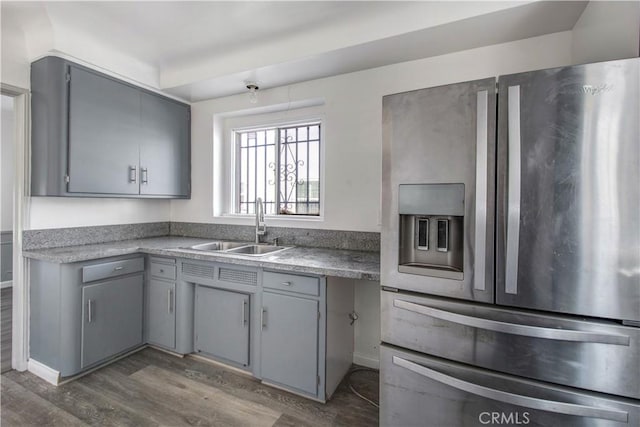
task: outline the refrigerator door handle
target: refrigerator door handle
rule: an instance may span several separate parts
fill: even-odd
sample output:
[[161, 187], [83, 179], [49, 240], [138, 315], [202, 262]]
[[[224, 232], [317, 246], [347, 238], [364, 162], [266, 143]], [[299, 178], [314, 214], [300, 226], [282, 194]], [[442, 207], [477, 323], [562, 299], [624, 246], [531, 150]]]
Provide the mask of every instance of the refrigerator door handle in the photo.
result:
[[628, 412], [620, 410], [561, 402], [526, 396], [516, 394], [494, 389], [462, 380], [442, 373], [397, 356], [392, 356], [392, 363], [417, 374], [465, 392], [493, 400], [505, 403], [553, 413], [586, 417], [608, 420], [617, 422], [628, 423]]
[[520, 85], [508, 87], [508, 205], [507, 228], [506, 257], [505, 290], [506, 294], [517, 294], [518, 258], [519, 247], [521, 172], [521, 143], [520, 120]]
[[488, 140], [487, 136], [488, 128], [488, 91], [484, 90], [477, 93], [476, 145], [476, 176], [475, 227], [475, 251], [474, 274], [474, 290], [484, 291], [486, 288], [485, 282], [486, 278], [485, 270], [486, 266], [486, 230], [487, 208], [487, 193], [488, 185], [487, 180], [488, 158]]
[[438, 319], [471, 327], [502, 333], [552, 340], [588, 343], [596, 343], [629, 346], [631, 341], [629, 336], [596, 332], [551, 328], [516, 324], [469, 316], [455, 313], [398, 299], [394, 299], [393, 306], [403, 309]]

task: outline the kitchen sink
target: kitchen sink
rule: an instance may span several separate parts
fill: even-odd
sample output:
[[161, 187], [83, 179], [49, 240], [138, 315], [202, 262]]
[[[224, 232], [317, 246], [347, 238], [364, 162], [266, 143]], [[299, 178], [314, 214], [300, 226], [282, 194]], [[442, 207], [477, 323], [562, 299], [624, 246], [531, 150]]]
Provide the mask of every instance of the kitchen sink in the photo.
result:
[[255, 256], [259, 256], [276, 253], [290, 248], [290, 247], [267, 245], [261, 245], [244, 242], [224, 241], [212, 241], [183, 248], [186, 249], [208, 252], [214, 252], [222, 254], [226, 253], [231, 254], [237, 254]]
[[219, 241], [212, 241], [214, 242], [209, 242], [196, 245], [188, 247], [188, 249], [198, 250], [205, 251], [226, 251], [230, 249], [246, 246], [248, 244], [245, 242], [241, 242]]
[[227, 252], [230, 253], [257, 256], [276, 253], [290, 248], [291, 247], [259, 245], [256, 244], [252, 245], [247, 245], [228, 250]]

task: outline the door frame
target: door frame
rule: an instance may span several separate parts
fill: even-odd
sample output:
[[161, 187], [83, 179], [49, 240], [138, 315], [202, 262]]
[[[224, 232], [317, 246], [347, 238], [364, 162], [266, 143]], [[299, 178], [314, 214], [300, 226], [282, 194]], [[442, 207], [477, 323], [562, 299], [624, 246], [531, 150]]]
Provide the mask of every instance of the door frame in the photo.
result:
[[29, 228], [30, 188], [30, 93], [28, 89], [0, 83], [0, 94], [13, 98], [15, 123], [14, 136], [14, 169], [13, 204], [13, 250], [12, 335], [12, 368], [19, 371], [23, 371], [27, 369], [29, 351], [28, 346], [29, 324], [29, 291], [28, 260], [22, 256], [23, 244], [23, 230]]

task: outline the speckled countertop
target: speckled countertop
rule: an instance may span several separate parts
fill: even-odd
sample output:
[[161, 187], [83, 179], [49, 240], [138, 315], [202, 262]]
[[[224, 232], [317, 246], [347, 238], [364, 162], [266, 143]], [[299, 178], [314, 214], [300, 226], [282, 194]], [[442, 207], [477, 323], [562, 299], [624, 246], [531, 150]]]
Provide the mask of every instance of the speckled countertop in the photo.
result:
[[294, 247], [277, 253], [258, 256], [198, 251], [184, 248], [214, 240], [208, 239], [173, 237], [157, 237], [97, 244], [24, 251], [23, 255], [29, 258], [59, 263], [68, 263], [136, 253], [142, 253], [180, 258], [193, 259], [261, 267], [285, 271], [315, 274], [338, 277], [380, 281], [380, 253], [372, 252], [303, 247]]

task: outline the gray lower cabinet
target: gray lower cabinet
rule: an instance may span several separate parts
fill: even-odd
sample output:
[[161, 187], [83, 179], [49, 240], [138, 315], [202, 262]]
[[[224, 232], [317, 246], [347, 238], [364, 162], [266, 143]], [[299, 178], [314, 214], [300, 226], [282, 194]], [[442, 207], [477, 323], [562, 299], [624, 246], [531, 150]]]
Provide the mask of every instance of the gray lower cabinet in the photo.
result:
[[195, 351], [207, 354], [239, 366], [246, 367], [249, 363], [250, 335], [249, 331], [250, 325], [249, 319], [250, 313], [250, 296], [242, 293], [212, 288], [205, 286], [196, 286], [195, 318], [194, 322], [195, 334]]
[[47, 56], [31, 64], [32, 120], [31, 196], [190, 198], [190, 106], [58, 57]]
[[193, 353], [194, 285], [181, 280], [178, 273], [179, 262], [174, 258], [148, 256], [147, 280], [145, 286], [145, 314], [144, 331], [145, 343], [181, 354]]
[[61, 378], [71, 376], [143, 344], [143, 295], [145, 262], [143, 256], [125, 256], [75, 263], [63, 264], [38, 260], [30, 260], [30, 331], [29, 358], [57, 372]]
[[114, 355], [142, 344], [143, 296], [143, 273], [110, 280], [82, 287], [83, 320], [82, 333], [82, 368], [89, 367]]
[[158, 345], [170, 349], [174, 349], [176, 345], [176, 328], [175, 297], [176, 283], [150, 278], [146, 290], [147, 313], [146, 320], [146, 335], [148, 344]]
[[313, 395], [317, 395], [320, 382], [318, 369], [319, 339], [319, 304], [318, 300], [286, 295], [264, 292], [262, 298], [262, 330], [261, 353], [261, 372], [263, 380], [269, 382]]

